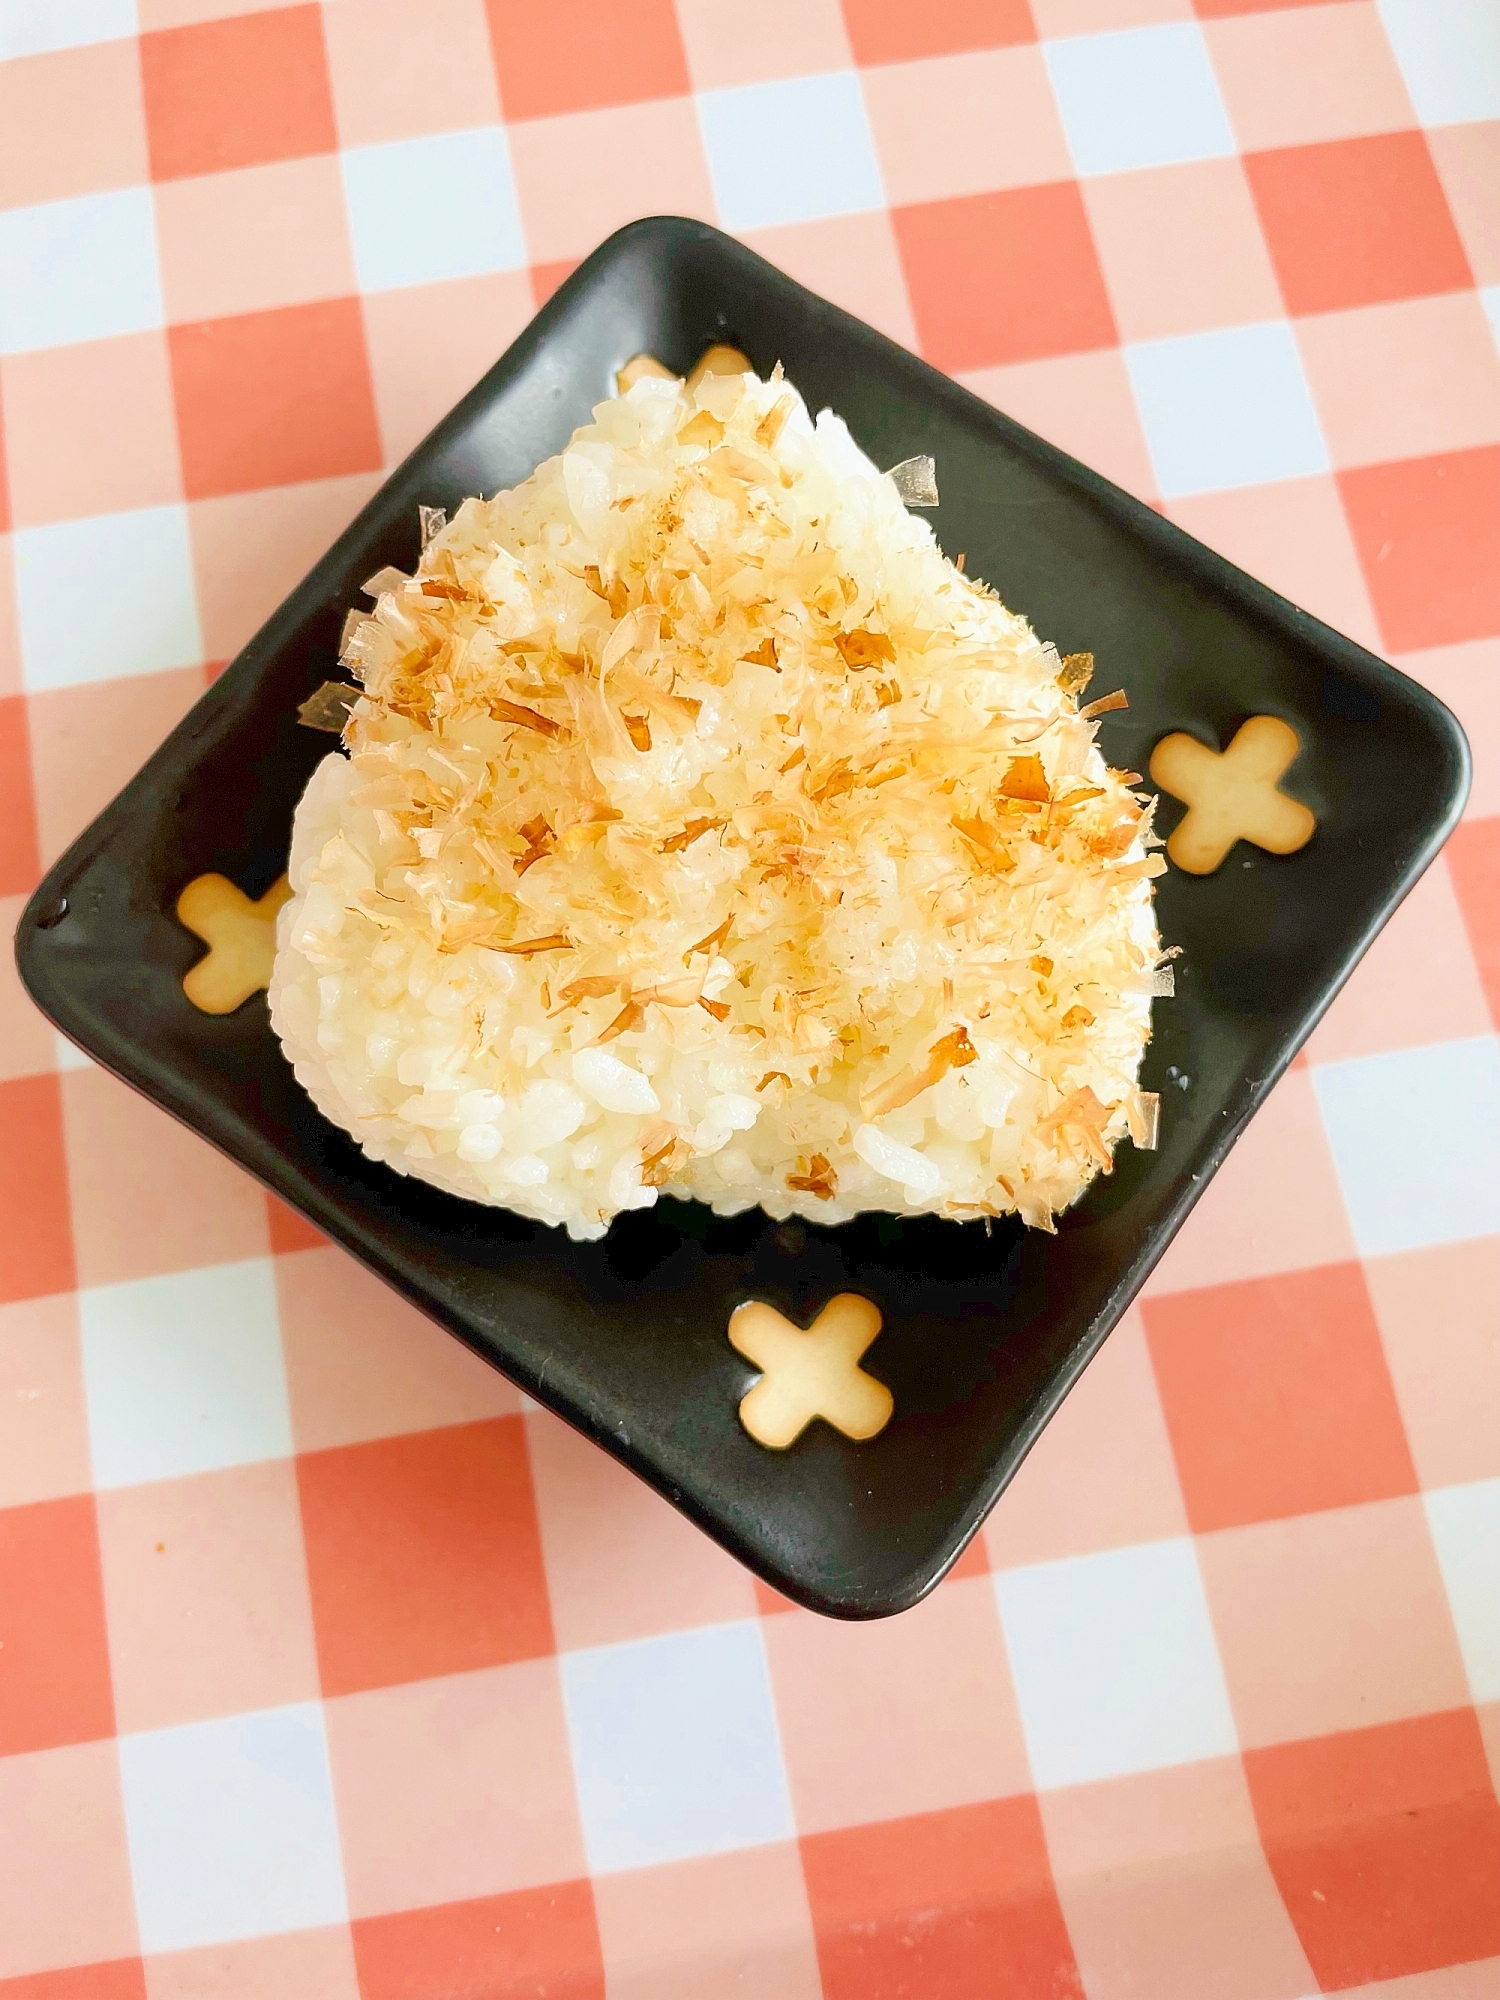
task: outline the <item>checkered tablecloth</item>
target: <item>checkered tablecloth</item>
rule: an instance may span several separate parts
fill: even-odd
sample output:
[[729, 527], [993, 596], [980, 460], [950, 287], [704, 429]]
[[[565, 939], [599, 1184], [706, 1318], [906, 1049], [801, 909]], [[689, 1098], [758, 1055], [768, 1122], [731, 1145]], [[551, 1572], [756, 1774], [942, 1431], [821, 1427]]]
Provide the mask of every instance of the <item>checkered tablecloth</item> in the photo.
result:
[[5, 972], [0, 1004], [0, 1997], [78, 2000], [1278, 2000], [1347, 1989], [1386, 2000], [1478, 2000], [1500, 1989], [1500, 355], [1500, 41], [1498, 0], [323, 0], [0, 0], [0, 892], [12, 923], [31, 887], [418, 437], [494, 359], [562, 276], [616, 224], [659, 210], [714, 219], [1435, 689], [1467, 723], [1479, 769], [1468, 817], [1290, 1071], [953, 1576], [917, 1611], [869, 1628], [828, 1623], [782, 1604], [603, 1455], [534, 1407], [200, 1143], [54, 1038]]

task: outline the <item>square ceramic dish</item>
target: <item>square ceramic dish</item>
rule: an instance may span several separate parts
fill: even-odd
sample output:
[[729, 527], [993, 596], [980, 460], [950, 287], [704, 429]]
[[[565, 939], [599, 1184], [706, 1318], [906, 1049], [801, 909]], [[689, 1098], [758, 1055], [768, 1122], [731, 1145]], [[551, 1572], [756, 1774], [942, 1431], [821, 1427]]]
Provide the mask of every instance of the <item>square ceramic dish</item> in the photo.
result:
[[[1456, 820], [1467, 785], [1467, 748], [1456, 722], [1429, 693], [1223, 562], [1154, 513], [708, 226], [656, 218], [613, 236], [555, 295], [515, 345], [388, 482], [128, 787], [53, 869], [23, 917], [17, 948], [25, 983], [47, 1015], [96, 1059], [213, 1142], [520, 1385], [622, 1460], [783, 1593], [827, 1614], [876, 1617], [915, 1603], [956, 1558], [1325, 1007]], [[186, 881], [214, 869], [258, 896], [284, 869], [292, 809], [329, 740], [297, 726], [298, 702], [333, 674], [342, 619], [373, 570], [416, 562], [419, 503], [446, 506], [521, 480], [611, 393], [614, 368], [643, 349], [684, 370], [716, 339], [740, 345], [763, 373], [779, 360], [814, 410], [830, 404], [880, 465], [929, 451], [939, 468], [938, 537], [1061, 649], [1095, 651], [1103, 687], [1126, 686], [1131, 709], [1102, 723], [1108, 760], [1143, 772], [1159, 737], [1183, 728], [1220, 747], [1249, 714], [1284, 716], [1304, 745], [1286, 783], [1319, 817], [1312, 843], [1284, 860], [1241, 845], [1212, 877], [1168, 873], [1158, 884], [1162, 932], [1181, 949], [1176, 1000], [1160, 1003], [1143, 1082], [1165, 1094], [1160, 1150], [1121, 1149], [1116, 1168], [1049, 1237], [1021, 1229], [870, 1217], [831, 1231], [671, 1202], [623, 1217], [597, 1245], [460, 1201], [371, 1163], [304, 1098], [269, 1028], [263, 995], [222, 1019], [195, 1012], [179, 984], [201, 948], [171, 914]], [[867, 1444], [816, 1423], [783, 1455], [756, 1446], [739, 1425], [736, 1406], [755, 1375], [725, 1337], [732, 1309], [759, 1297], [803, 1323], [844, 1289], [875, 1300], [885, 1324], [865, 1364], [895, 1391], [894, 1419]]]

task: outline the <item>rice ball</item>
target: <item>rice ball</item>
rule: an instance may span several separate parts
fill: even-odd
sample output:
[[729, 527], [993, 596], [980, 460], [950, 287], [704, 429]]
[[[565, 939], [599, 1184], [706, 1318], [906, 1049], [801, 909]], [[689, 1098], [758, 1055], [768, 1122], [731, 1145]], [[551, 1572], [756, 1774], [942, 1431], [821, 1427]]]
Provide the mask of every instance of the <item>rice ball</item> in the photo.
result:
[[274, 1028], [312, 1100], [374, 1158], [461, 1195], [597, 1239], [615, 1216], [668, 1194], [828, 1224], [870, 1209], [967, 1219], [1015, 1212], [1046, 1229], [1131, 1135], [1150, 1144], [1156, 1103], [1136, 1086], [1154, 995], [1166, 990], [1151, 881], [1164, 867], [1129, 775], [1107, 769], [1077, 696], [1081, 676], [982, 584], [960, 573], [832, 413], [810, 414], [777, 374], [637, 381], [515, 490], [468, 502], [426, 548], [414, 577], [383, 572], [373, 613], [351, 619], [343, 657], [362, 687], [337, 751], [319, 765], [298, 807], [270, 1001]]

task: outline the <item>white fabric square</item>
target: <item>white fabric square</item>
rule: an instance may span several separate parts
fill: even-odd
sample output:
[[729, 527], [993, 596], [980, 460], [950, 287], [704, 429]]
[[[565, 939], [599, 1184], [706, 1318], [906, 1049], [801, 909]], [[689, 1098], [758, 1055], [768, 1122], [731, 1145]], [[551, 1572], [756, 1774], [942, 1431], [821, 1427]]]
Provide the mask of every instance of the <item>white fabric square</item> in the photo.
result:
[[1066, 38], [1044, 43], [1044, 55], [1078, 174], [1091, 176], [1232, 155], [1237, 147], [1201, 29], [1193, 22], [1183, 22]]
[[104, 338], [159, 326], [163, 317], [152, 200], [149, 188], [137, 187], [0, 212], [0, 353], [11, 353]]
[[523, 267], [527, 259], [505, 133], [495, 126], [349, 150], [342, 154], [342, 169], [357, 273], [362, 290], [377, 291]]
[[746, 230], [879, 209], [885, 205], [884, 187], [859, 82], [853, 71], [839, 71], [702, 93], [697, 97], [698, 114], [721, 223], [727, 230]]
[[136, 0], [0, 0], [0, 61], [134, 35], [138, 29]]
[[118, 1743], [123, 1795], [142, 1949], [149, 1954], [345, 1921], [347, 1914], [337, 1825], [321, 1706], [312, 1702], [122, 1737]]
[[589, 1868], [597, 1874], [792, 1838], [795, 1833], [759, 1622], [738, 1622], [562, 1655], [561, 1670]]
[[1134, 345], [1124, 351], [1162, 497], [1170, 498], [1322, 473], [1329, 468], [1328, 454], [1292, 330], [1285, 321], [1273, 321]]
[[1314, 1066], [1313, 1080], [1360, 1254], [1379, 1255], [1500, 1232], [1500, 1044], [1493, 1035]]
[[1375, 0], [1419, 120], [1430, 126], [1500, 118], [1500, 9], [1493, 0]]
[[203, 657], [187, 512], [182, 503], [15, 530], [12, 540], [24, 685], [31, 692], [199, 664]]
[[1500, 1702], [1500, 1478], [1428, 1491], [1424, 1501], [1474, 1702]]
[[1055, 1788], [1226, 1754], [1237, 1750], [1236, 1733], [1193, 1543], [1184, 1537], [997, 1573], [994, 1580], [1034, 1780], [1039, 1789]]
[[83, 1362], [94, 1474], [100, 1488], [130, 1485], [290, 1455], [292, 1444], [272, 1263], [259, 1259], [82, 1290], [79, 1296]]
[[1500, 284], [1480, 288], [1479, 296], [1484, 307], [1492, 335], [1496, 343], [1497, 351], [1500, 351]]

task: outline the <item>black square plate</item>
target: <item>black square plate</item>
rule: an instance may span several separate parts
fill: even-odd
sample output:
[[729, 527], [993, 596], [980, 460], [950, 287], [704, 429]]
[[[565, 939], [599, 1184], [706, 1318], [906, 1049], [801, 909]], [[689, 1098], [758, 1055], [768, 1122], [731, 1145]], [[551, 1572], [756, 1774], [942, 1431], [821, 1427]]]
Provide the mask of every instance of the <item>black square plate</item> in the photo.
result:
[[[708, 226], [656, 218], [617, 233], [565, 284], [501, 361], [402, 466], [139, 774], [48, 876], [23, 918], [17, 947], [25, 983], [48, 1016], [100, 1062], [210, 1139], [460, 1338], [641, 1475], [772, 1584], [807, 1606], [851, 1618], [890, 1614], [914, 1603], [959, 1555], [1065, 1393], [1138, 1289], [1233, 1141], [1458, 816], [1467, 784], [1467, 744], [1450, 713], [1408, 679], [1234, 569], [1154, 513]], [[1186, 728], [1218, 747], [1252, 713], [1285, 716], [1305, 745], [1287, 783], [1320, 821], [1310, 846], [1282, 861], [1242, 845], [1207, 879], [1170, 873], [1158, 884], [1161, 928], [1180, 947], [1177, 1000], [1161, 1003], [1143, 1081], [1165, 1094], [1161, 1150], [1122, 1148], [1116, 1170], [1048, 1237], [1020, 1229], [869, 1217], [830, 1231], [670, 1202], [621, 1218], [597, 1245], [458, 1200], [371, 1163], [312, 1109], [271, 1036], [263, 997], [217, 1020], [193, 1011], [179, 981], [201, 949], [171, 915], [183, 884], [216, 869], [257, 895], [283, 870], [294, 803], [329, 741], [296, 725], [298, 702], [332, 674], [344, 614], [373, 570], [416, 562], [419, 502], [443, 506], [520, 481], [611, 393], [614, 368], [641, 349], [684, 369], [715, 339], [740, 345], [764, 373], [779, 359], [814, 411], [831, 404], [879, 465], [930, 451], [939, 467], [938, 536], [1061, 649], [1096, 652], [1104, 687], [1126, 686], [1132, 706], [1102, 725], [1109, 761], [1141, 770], [1164, 732]], [[754, 1375], [725, 1338], [730, 1311], [754, 1296], [804, 1322], [844, 1288], [869, 1295], [885, 1317], [867, 1365], [894, 1389], [895, 1417], [878, 1439], [859, 1445], [816, 1423], [787, 1454], [765, 1452], [740, 1429], [735, 1407]]]

